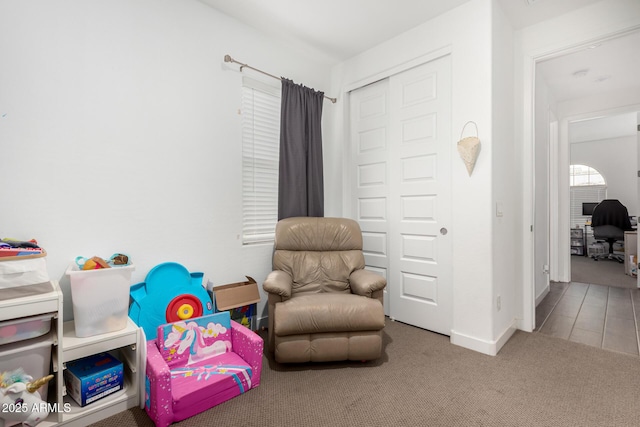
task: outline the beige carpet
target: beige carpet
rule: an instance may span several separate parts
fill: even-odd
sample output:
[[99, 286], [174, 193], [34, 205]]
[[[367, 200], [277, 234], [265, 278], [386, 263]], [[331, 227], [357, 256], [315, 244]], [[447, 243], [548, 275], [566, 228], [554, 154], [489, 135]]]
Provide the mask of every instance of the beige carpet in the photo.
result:
[[624, 264], [616, 261], [606, 260], [595, 261], [591, 258], [578, 256], [571, 256], [571, 281], [581, 283], [605, 285], [626, 288], [637, 288], [637, 279], [633, 277], [626, 275], [624, 269]]
[[[384, 357], [377, 362], [361, 363], [308, 364], [296, 366], [279, 365], [265, 356], [261, 383], [259, 387], [203, 413], [174, 425], [183, 426], [303, 426], [537, 426], [638, 426], [640, 422], [640, 358], [586, 346], [535, 333], [516, 332], [497, 356], [491, 357], [450, 344], [449, 338], [396, 322], [386, 320]], [[154, 426], [144, 412], [136, 408], [118, 414], [93, 426]]]

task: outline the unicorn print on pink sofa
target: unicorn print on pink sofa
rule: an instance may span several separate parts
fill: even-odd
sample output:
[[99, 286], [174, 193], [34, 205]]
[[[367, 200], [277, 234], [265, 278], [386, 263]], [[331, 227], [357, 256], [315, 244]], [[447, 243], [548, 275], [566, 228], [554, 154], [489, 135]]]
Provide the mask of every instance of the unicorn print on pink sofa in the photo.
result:
[[182, 322], [171, 323], [171, 329], [168, 333], [164, 341], [163, 353], [168, 353], [165, 358], [170, 366], [176, 365], [174, 360], [180, 360], [180, 356], [184, 355], [187, 349], [188, 360], [187, 364], [192, 364], [207, 358], [221, 354], [231, 350], [232, 346], [230, 334], [230, 330], [222, 324], [210, 322], [205, 326], [201, 326], [198, 322], [194, 321]]
[[263, 341], [261, 337], [245, 327], [231, 320], [228, 311], [159, 326], [157, 332], [157, 339], [147, 342], [146, 384], [145, 409], [156, 425], [164, 427], [174, 422], [183, 420], [258, 386], [260, 382], [263, 352]]

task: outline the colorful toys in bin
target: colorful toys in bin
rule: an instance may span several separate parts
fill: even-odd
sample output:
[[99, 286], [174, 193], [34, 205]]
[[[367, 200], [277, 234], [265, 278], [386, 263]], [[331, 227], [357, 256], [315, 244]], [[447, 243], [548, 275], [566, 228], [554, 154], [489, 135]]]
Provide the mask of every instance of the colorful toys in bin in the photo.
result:
[[197, 317], [213, 313], [212, 302], [206, 290], [202, 285], [203, 273], [199, 272], [190, 273], [183, 265], [173, 262], [169, 262], [156, 265], [147, 275], [144, 282], [131, 286], [130, 293], [132, 302], [129, 309], [129, 318], [144, 330], [147, 340], [151, 340], [156, 338], [158, 326], [165, 324]]
[[129, 265], [129, 260], [127, 255], [121, 254], [113, 254], [109, 260], [110, 261], [106, 261], [102, 258], [95, 256], [89, 259], [85, 258], [81, 256], [76, 257], [75, 261], [78, 266], [80, 270], [90, 270], [106, 268], [110, 268], [113, 266], [118, 266]]
[[4, 426], [5, 421], [12, 421], [21, 422], [23, 426], [33, 427], [49, 415], [47, 403], [42, 400], [40, 395], [37, 390], [44, 385], [55, 376], [49, 375], [34, 381], [32, 377], [26, 374], [21, 367], [13, 371], [9, 371], [0, 373], [0, 403], [3, 409], [0, 413], [0, 425]]

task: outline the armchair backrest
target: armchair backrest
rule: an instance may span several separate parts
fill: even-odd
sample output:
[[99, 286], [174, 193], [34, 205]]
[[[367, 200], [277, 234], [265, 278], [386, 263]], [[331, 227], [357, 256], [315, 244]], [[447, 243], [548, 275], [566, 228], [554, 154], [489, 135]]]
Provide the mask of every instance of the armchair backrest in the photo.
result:
[[282, 219], [276, 226], [273, 262], [273, 268], [289, 273], [293, 279], [292, 294], [303, 293], [340, 292], [349, 293], [349, 276], [353, 271], [364, 268], [364, 257], [362, 252], [363, 242], [361, 230], [357, 222], [346, 218], [300, 217]]
[[169, 368], [184, 366], [227, 352], [232, 351], [231, 324], [229, 312], [220, 312], [218, 313], [171, 323], [159, 326], [156, 343], [159, 351]]

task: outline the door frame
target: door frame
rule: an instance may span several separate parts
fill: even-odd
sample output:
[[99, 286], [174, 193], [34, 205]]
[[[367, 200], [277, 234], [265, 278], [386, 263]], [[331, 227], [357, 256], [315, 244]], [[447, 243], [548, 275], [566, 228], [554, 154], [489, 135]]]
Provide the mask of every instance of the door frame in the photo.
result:
[[[522, 276], [523, 280], [522, 293], [520, 297], [522, 302], [521, 315], [518, 319], [517, 328], [531, 333], [535, 327], [535, 312], [536, 306], [535, 283], [535, 232], [534, 227], [536, 215], [547, 215], [549, 212], [536, 212], [535, 201], [535, 187], [537, 182], [535, 172], [535, 150], [536, 146], [535, 119], [536, 87], [535, 83], [536, 67], [539, 62], [571, 53], [593, 44], [601, 42], [640, 30], [640, 24], [604, 34], [588, 37], [562, 45], [533, 52], [522, 52], [523, 64], [522, 72], [523, 84], [523, 120], [520, 132], [523, 138], [522, 143], [522, 188], [523, 194], [522, 205]], [[559, 248], [566, 243], [567, 248], [569, 244], [569, 215], [563, 222], [563, 210], [559, 209], [558, 216], [549, 218], [551, 223], [558, 231], [557, 239], [553, 241], [547, 236], [546, 245], [557, 244]], [[568, 149], [568, 119], [560, 119], [559, 149]], [[556, 264], [561, 272], [570, 262], [570, 255], [567, 250], [566, 257], [559, 251], [559, 259], [549, 261]], [[558, 164], [556, 169], [561, 172], [563, 164]], [[563, 195], [562, 188], [558, 188], [560, 199]], [[567, 194], [569, 190], [568, 184], [566, 190]], [[597, 114], [593, 112], [591, 116]]]

